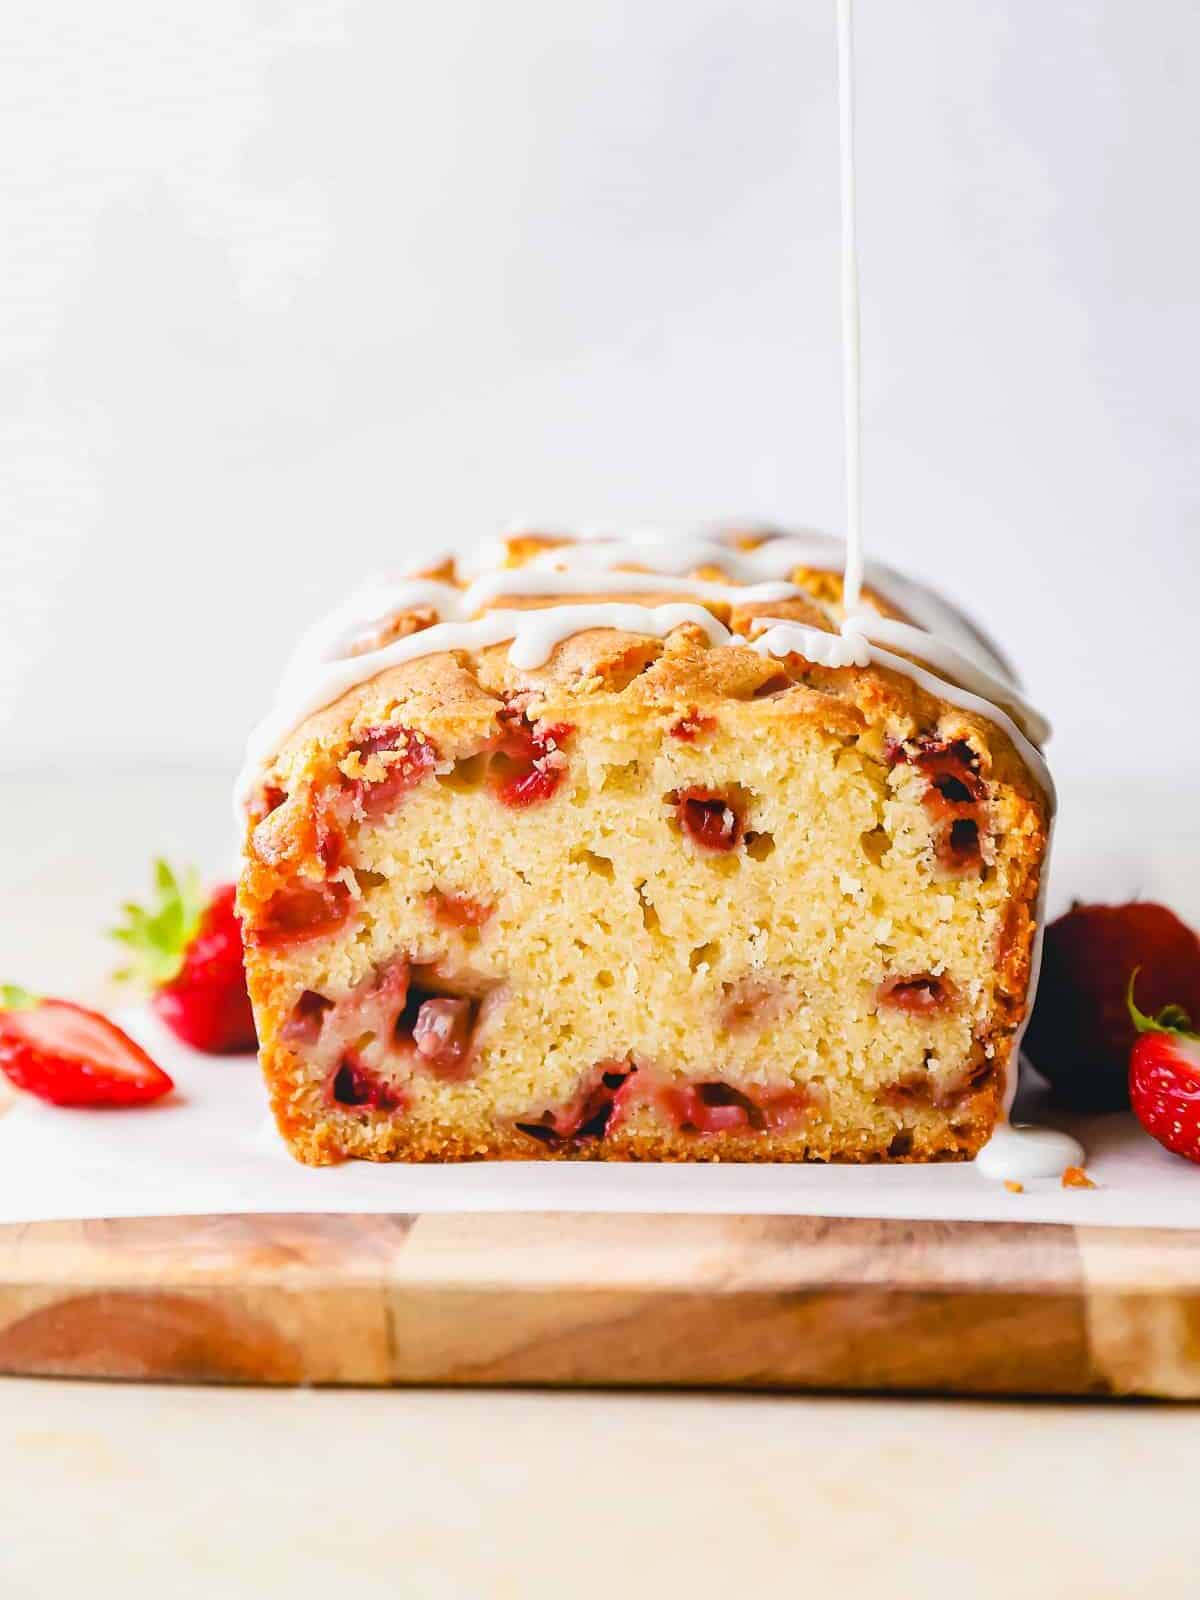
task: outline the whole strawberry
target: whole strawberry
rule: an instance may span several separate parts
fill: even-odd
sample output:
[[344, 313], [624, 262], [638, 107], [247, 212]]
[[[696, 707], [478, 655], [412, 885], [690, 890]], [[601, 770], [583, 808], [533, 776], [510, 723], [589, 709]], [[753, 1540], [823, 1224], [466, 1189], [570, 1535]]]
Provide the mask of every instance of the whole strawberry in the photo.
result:
[[1139, 988], [1153, 1011], [1175, 1000], [1195, 1015], [1200, 1015], [1200, 938], [1166, 907], [1145, 901], [1115, 906], [1078, 904], [1046, 929], [1039, 991], [1024, 1043], [1024, 1051], [1064, 1104], [1082, 1110], [1116, 1110], [1128, 1104], [1128, 1061], [1136, 1034], [1127, 1005], [1128, 987], [1133, 970], [1140, 968]]
[[1200, 1164], [1200, 1035], [1192, 1030], [1190, 1017], [1180, 1006], [1168, 1005], [1155, 1017], [1144, 1016], [1134, 1004], [1132, 980], [1128, 1000], [1128, 1011], [1137, 1035], [1129, 1060], [1129, 1086], [1132, 1109], [1145, 1130], [1167, 1149]]
[[173, 1082], [130, 1037], [104, 1016], [63, 1000], [38, 997], [13, 986], [0, 986], [0, 1068], [15, 1086], [59, 1106], [114, 1108], [146, 1104], [172, 1091]]
[[253, 1051], [258, 1043], [246, 984], [241, 928], [235, 907], [235, 887], [231, 884], [218, 886], [206, 900], [194, 870], [177, 876], [164, 860], [155, 862], [156, 904], [149, 910], [132, 903], [124, 906], [126, 921], [112, 933], [133, 954], [133, 963], [115, 976], [124, 979], [138, 978], [152, 986], [154, 1010], [180, 1039], [205, 1053], [226, 1054]]

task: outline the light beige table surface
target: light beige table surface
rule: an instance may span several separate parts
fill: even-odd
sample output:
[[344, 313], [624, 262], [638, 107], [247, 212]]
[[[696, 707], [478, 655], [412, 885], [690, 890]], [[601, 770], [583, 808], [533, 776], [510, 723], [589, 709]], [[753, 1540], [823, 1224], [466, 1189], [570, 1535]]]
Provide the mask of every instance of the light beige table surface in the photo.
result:
[[[0, 1600], [91, 1597], [390, 1596], [739, 1596], [964, 1594], [973, 1597], [1195, 1595], [1200, 1409], [1139, 1406], [971, 1404], [913, 1400], [558, 1393], [230, 1391], [0, 1380]], [[219, 871], [231, 848], [224, 785], [208, 776], [159, 775], [119, 779], [0, 779], [0, 976], [88, 998], [100, 996], [110, 959], [97, 935], [118, 902], [145, 886], [148, 856], [161, 848]]]
[[1200, 1456], [1200, 1413], [1182, 1410], [951, 1405], [934, 1402], [580, 1394], [177, 1390], [13, 1381], [1, 1388], [0, 1473], [4, 1499], [0, 1589], [6, 1600], [109, 1595], [125, 1599], [304, 1595], [376, 1597], [738, 1597], [960, 1594], [978, 1599], [1195, 1595], [1195, 1485]]

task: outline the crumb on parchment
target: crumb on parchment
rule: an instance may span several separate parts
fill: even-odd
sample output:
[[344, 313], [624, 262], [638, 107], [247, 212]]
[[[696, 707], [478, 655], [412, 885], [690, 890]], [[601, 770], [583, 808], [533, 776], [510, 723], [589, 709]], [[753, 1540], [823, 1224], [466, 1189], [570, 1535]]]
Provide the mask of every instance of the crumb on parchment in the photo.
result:
[[1097, 1186], [1084, 1169], [1078, 1166], [1071, 1165], [1065, 1168], [1061, 1180], [1063, 1188], [1090, 1189], [1095, 1189]]

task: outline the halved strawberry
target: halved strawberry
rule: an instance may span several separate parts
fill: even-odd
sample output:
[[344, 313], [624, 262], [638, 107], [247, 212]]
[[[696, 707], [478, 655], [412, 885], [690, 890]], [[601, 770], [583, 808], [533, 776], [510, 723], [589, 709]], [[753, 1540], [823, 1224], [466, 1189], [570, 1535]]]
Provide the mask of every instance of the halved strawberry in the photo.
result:
[[1128, 1008], [1137, 1036], [1129, 1059], [1129, 1083], [1132, 1108], [1143, 1128], [1165, 1148], [1200, 1164], [1200, 1035], [1193, 1031], [1189, 1015], [1177, 1004], [1164, 1007], [1155, 1018], [1144, 1015], [1136, 1006], [1133, 997], [1136, 971], [1129, 985]]
[[156, 904], [149, 910], [132, 903], [124, 906], [126, 920], [112, 935], [132, 952], [133, 962], [115, 976], [122, 979], [139, 978], [153, 988], [152, 1006], [178, 1037], [200, 1051], [219, 1054], [249, 1052], [257, 1048], [256, 1031], [245, 978], [241, 925], [235, 909], [235, 885], [221, 885], [205, 900], [197, 874], [191, 869], [178, 876], [164, 860], [155, 862]]
[[126, 1107], [148, 1103], [172, 1091], [173, 1082], [133, 1040], [107, 1018], [67, 1001], [38, 997], [13, 986], [0, 986], [0, 1067], [14, 1085], [56, 1105], [74, 1107]]

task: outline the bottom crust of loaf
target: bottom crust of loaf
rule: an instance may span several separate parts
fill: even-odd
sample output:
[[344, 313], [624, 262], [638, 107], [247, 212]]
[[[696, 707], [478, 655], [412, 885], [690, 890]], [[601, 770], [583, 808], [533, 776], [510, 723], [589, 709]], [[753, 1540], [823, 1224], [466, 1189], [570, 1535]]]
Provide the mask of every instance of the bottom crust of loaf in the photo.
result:
[[864, 1106], [861, 1117], [843, 1128], [818, 1121], [800, 1131], [777, 1134], [688, 1133], [662, 1129], [618, 1132], [599, 1139], [565, 1140], [557, 1144], [533, 1145], [525, 1135], [482, 1125], [473, 1131], [460, 1125], [417, 1129], [371, 1119], [352, 1127], [343, 1112], [292, 1122], [285, 1115], [278, 1119], [294, 1156], [309, 1165], [331, 1165], [350, 1158], [378, 1162], [441, 1163], [495, 1160], [626, 1161], [630, 1162], [863, 1164], [971, 1160], [991, 1135], [999, 1109], [997, 1094], [971, 1106], [968, 1120], [949, 1121], [944, 1113], [930, 1114], [926, 1126], [910, 1117], [901, 1130], [872, 1106]]

